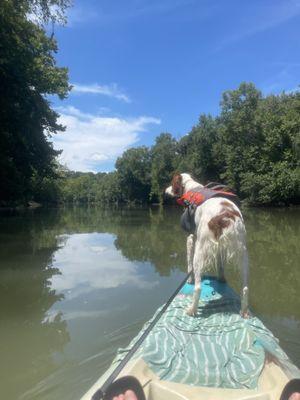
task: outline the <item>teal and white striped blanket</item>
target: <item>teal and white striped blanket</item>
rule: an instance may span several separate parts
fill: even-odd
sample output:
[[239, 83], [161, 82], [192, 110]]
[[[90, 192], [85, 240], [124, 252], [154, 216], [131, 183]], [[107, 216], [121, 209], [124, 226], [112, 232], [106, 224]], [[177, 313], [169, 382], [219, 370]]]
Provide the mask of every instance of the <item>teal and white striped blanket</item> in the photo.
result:
[[[201, 297], [196, 318], [186, 315], [185, 310], [191, 301], [192, 285], [186, 284], [180, 294], [176, 297], [150, 333], [133, 358], [142, 357], [152, 370], [162, 379], [175, 382], [198, 386], [206, 386], [228, 388], [246, 388], [253, 389], [257, 387], [258, 379], [264, 365], [266, 352], [271, 352], [283, 366], [291, 371], [295, 375], [299, 375], [299, 371], [290, 361], [278, 344], [277, 340], [258, 318], [252, 317], [246, 320], [239, 316], [240, 305], [238, 296], [225, 284], [219, 282], [212, 278], [208, 278], [202, 281]], [[120, 349], [114, 363], [118, 363], [130, 349], [146, 328], [151, 321], [145, 324], [140, 334], [130, 343], [127, 349]]]

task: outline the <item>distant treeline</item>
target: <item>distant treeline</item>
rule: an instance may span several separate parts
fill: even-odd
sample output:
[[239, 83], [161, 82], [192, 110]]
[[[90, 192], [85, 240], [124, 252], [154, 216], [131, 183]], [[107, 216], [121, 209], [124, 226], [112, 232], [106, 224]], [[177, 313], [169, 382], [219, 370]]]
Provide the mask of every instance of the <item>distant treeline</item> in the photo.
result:
[[39, 202], [47, 200], [69, 203], [86, 203], [163, 202], [163, 190], [170, 182], [174, 171], [190, 172], [202, 183], [213, 181], [224, 182], [237, 192], [242, 200], [246, 200], [249, 204], [262, 205], [296, 204], [300, 201], [300, 93], [283, 94], [276, 96], [272, 95], [265, 97], [250, 83], [242, 83], [237, 90], [227, 91], [222, 95], [220, 115], [214, 117], [210, 115], [201, 115], [198, 124], [178, 141], [168, 133], [159, 134], [152, 147], [141, 146], [127, 150], [117, 159], [114, 173], [97, 173], [63, 172], [61, 178], [49, 185], [50, 181], [45, 181], [36, 197]]
[[[157, 137], [152, 147], [141, 146], [127, 150], [117, 159], [114, 172], [96, 174], [67, 171], [57, 163], [58, 151], [54, 150], [49, 137], [65, 128], [58, 123], [58, 114], [51, 107], [47, 95], [58, 95], [61, 99], [65, 98], [70, 90], [67, 69], [56, 66], [57, 45], [53, 34], [48, 35], [42, 25], [50, 21], [63, 22], [66, 8], [71, 4], [70, 0], [7, 0], [0, 6], [0, 41], [1, 45], [0, 66], [0, 205], [23, 204], [30, 200], [46, 203], [90, 203], [163, 202], [163, 190], [169, 183], [174, 172], [190, 172], [202, 183], [217, 181], [225, 183], [237, 192], [242, 199], [257, 205], [298, 204], [300, 197], [300, 92], [265, 96], [251, 83], [243, 83], [235, 90], [226, 91], [222, 96], [219, 116], [214, 116], [202, 114], [193, 129], [177, 140], [168, 133], [163, 133]], [[40, 22], [34, 22], [30, 16], [35, 15]]]

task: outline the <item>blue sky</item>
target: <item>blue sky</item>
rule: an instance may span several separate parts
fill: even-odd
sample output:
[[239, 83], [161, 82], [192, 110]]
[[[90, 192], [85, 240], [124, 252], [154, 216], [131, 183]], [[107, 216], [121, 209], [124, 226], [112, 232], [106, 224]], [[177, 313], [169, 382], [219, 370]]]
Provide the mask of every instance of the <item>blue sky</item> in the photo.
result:
[[73, 170], [90, 171], [112, 171], [117, 157], [130, 147], [153, 144], [156, 136], [162, 132], [170, 132], [177, 138], [186, 134], [196, 124], [201, 113], [217, 114], [222, 91], [235, 88], [243, 81], [252, 81], [265, 94], [296, 90], [300, 82], [300, 0], [254, 0], [250, 1], [222, 0], [74, 0], [74, 7], [68, 11], [68, 26], [54, 28], [60, 50], [57, 55], [58, 64], [69, 68], [70, 83], [75, 86], [65, 101], [53, 100], [53, 105], [61, 115], [60, 121], [66, 126], [66, 132], [54, 136], [53, 140], [55, 148], [63, 149], [62, 162]]

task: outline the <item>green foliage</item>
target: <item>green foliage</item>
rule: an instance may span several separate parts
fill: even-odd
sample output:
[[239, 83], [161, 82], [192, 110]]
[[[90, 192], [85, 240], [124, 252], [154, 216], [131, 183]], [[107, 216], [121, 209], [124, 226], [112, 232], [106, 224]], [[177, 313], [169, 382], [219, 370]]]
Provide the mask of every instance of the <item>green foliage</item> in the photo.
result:
[[249, 169], [241, 174], [242, 185], [241, 186], [243, 194], [252, 204], [280, 204], [295, 203], [299, 202], [300, 194], [300, 165], [299, 161], [300, 123], [300, 93], [288, 95], [284, 94], [280, 96], [270, 96], [264, 99], [260, 104], [258, 115], [263, 139], [259, 149], [255, 154], [256, 160], [256, 167], [253, 172]]
[[88, 203], [92, 204], [97, 203], [101, 204], [114, 203], [120, 203], [123, 199], [119, 180], [116, 172], [106, 173], [99, 173], [95, 174], [91, 173], [85, 173], [68, 171], [60, 180], [59, 185], [59, 191], [57, 194], [57, 199], [64, 203], [72, 203], [77, 204]]
[[66, 9], [72, 5], [72, 0], [15, 0], [14, 3], [15, 8], [20, 11], [29, 15], [34, 15], [34, 17], [38, 22], [42, 24], [55, 23], [62, 24], [62, 25], [66, 23]]
[[299, 159], [300, 111], [300, 94], [296, 94], [262, 97], [252, 84], [242, 84], [237, 91], [226, 92], [223, 97], [222, 112], [219, 120], [221, 142], [223, 150], [225, 167], [221, 177], [239, 193], [241, 197], [253, 204], [281, 204], [296, 203], [300, 198], [299, 185], [300, 180], [299, 173]]
[[198, 124], [194, 127], [192, 129], [190, 133], [182, 138], [179, 143], [179, 150], [181, 157], [181, 161], [178, 168], [181, 171], [192, 171], [195, 176], [203, 183], [219, 179], [218, 150], [217, 146], [219, 139], [218, 125], [216, 120], [209, 115], [201, 115]]
[[288, 163], [284, 161], [280, 161], [280, 162], [269, 165], [269, 171], [261, 174], [250, 172], [242, 174], [242, 187], [247, 199], [249, 203], [258, 205], [283, 204], [295, 203], [299, 202], [300, 192], [300, 168], [290, 169]]
[[117, 204], [125, 200], [122, 192], [122, 188], [120, 182], [117, 172], [110, 172], [112, 173], [102, 174], [100, 186], [95, 185], [96, 190], [98, 187], [97, 195], [95, 199], [97, 203], [113, 203]]
[[116, 162], [116, 171], [109, 174], [95, 174], [69, 173], [64, 183], [63, 192], [63, 200], [69, 202], [87, 202], [106, 203], [163, 201], [163, 192], [175, 171], [190, 172], [201, 182], [216, 181], [223, 182], [235, 189], [243, 200], [256, 205], [279, 205], [300, 203], [300, 93], [263, 97], [252, 83], [242, 83], [238, 89], [224, 92], [221, 104], [221, 112], [219, 116], [201, 115], [198, 124], [187, 134], [178, 141], [167, 132], [159, 135], [151, 149], [140, 147], [127, 150]]
[[0, 199], [2, 203], [31, 198], [33, 193], [31, 180], [38, 176], [41, 181], [46, 177], [55, 177], [56, 156], [60, 153], [53, 149], [52, 145], [49, 141], [49, 137], [58, 131], [62, 131], [63, 127], [57, 123], [58, 114], [51, 109], [50, 104], [46, 97], [47, 94], [58, 95], [62, 100], [67, 94], [69, 89], [66, 68], [57, 68], [54, 56], [57, 50], [57, 45], [55, 39], [47, 36], [43, 28], [27, 19], [27, 13], [32, 10], [31, 5], [41, 5], [43, 13], [53, 5], [60, 5], [62, 1], [18, 1], [8, 0], [1, 3], [0, 14], [0, 85], [1, 89], [0, 106]]
[[132, 148], [124, 152], [122, 156], [117, 159], [116, 164], [116, 168], [118, 175], [121, 188], [125, 198], [129, 201], [147, 202], [149, 198], [151, 187], [151, 155], [148, 148], [144, 146], [137, 148]]
[[220, 157], [223, 162], [223, 171], [220, 176], [231, 187], [241, 194], [241, 174], [244, 172], [254, 172], [257, 168], [257, 153], [259, 153], [263, 138], [261, 130], [261, 125], [258, 120], [258, 110], [259, 104], [262, 98], [261, 93], [257, 90], [253, 84], [242, 83], [237, 90], [224, 92], [221, 104], [221, 114], [218, 119], [220, 136], [220, 142], [219, 151], [221, 151]]
[[154, 145], [151, 150], [151, 190], [150, 197], [152, 201], [157, 201], [162, 204], [163, 198], [163, 193], [164, 189], [168, 186], [172, 178], [172, 175], [176, 169], [179, 159], [178, 155], [177, 150], [178, 145], [175, 139], [168, 133], [163, 133], [157, 137]]
[[[80, 173], [63, 170], [57, 163], [58, 151], [54, 150], [49, 138], [55, 133], [64, 129], [57, 121], [58, 115], [52, 108], [46, 95], [57, 95], [64, 100], [69, 90], [67, 70], [56, 65], [55, 54], [58, 48], [55, 39], [46, 35], [43, 24], [64, 22], [66, 9], [70, 4], [71, 0], [5, 0], [0, 7], [0, 85], [1, 89], [0, 106], [0, 205], [32, 199], [45, 203], [53, 202], [80, 203], [163, 202], [163, 192], [175, 171], [190, 172], [201, 182], [216, 181], [223, 182], [235, 189], [242, 199], [256, 205], [300, 203], [300, 92], [263, 97], [252, 83], [242, 83], [237, 89], [226, 91], [222, 96], [220, 116], [201, 115], [198, 124], [178, 141], [168, 133], [160, 133], [151, 149], [144, 146], [128, 149], [117, 159], [114, 173]], [[39, 22], [33, 22], [32, 13]]]

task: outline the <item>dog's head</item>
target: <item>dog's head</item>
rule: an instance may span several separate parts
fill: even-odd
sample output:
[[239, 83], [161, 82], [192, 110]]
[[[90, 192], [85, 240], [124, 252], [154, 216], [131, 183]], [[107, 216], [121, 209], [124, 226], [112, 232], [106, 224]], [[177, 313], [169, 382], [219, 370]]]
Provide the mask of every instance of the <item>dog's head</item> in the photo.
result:
[[185, 187], [187, 182], [191, 180], [192, 180], [192, 178], [190, 174], [185, 173], [179, 174], [177, 173], [173, 176], [171, 184], [165, 191], [165, 195], [166, 194], [172, 197], [181, 197], [185, 192]]

